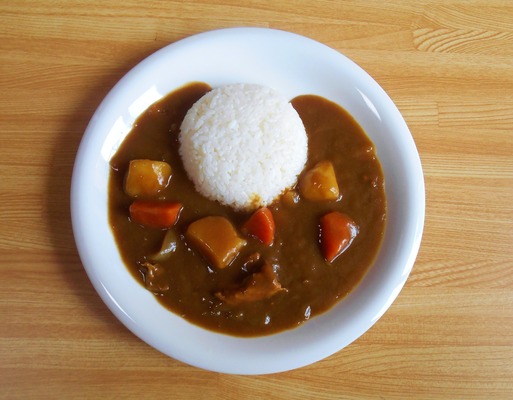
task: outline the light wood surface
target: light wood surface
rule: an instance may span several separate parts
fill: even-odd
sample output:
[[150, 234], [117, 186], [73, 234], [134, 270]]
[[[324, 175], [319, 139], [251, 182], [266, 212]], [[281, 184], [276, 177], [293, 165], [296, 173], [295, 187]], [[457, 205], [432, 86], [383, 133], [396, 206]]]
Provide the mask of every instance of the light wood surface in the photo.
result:
[[[176, 1], [3, 0], [0, 6], [0, 398], [95, 399], [99, 398], [248, 399], [338, 399], [353, 398], [390, 399], [513, 399], [513, 3], [506, 0], [372, 1], [254, 1], [250, 0]], [[322, 361], [302, 369], [268, 376], [231, 376], [199, 370], [162, 355], [131, 334], [105, 307], [89, 282], [74, 246], [69, 211], [69, 190], [74, 157], [88, 121], [106, 93], [133, 66], [160, 47], [204, 30], [234, 26], [272, 27], [300, 33], [331, 46], [357, 62], [381, 84], [401, 110], [416, 141], [424, 167], [427, 205], [424, 238], [414, 270], [396, 302], [374, 327], [349, 347]]]

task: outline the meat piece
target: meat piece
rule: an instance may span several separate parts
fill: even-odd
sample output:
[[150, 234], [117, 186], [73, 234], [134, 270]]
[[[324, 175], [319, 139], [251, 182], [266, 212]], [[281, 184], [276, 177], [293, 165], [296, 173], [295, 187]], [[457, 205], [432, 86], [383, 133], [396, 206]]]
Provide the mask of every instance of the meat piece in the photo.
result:
[[237, 232], [229, 220], [223, 217], [217, 216], [209, 216], [196, 221], [189, 225], [186, 232], [185, 237], [214, 267], [222, 269], [228, 266], [238, 254], [241, 248], [246, 245], [246, 241], [238, 236]]
[[216, 297], [228, 304], [232, 305], [236, 305], [264, 300], [269, 298], [280, 292], [288, 291], [284, 288], [283, 288], [278, 280], [276, 273], [272, 265], [265, 262], [260, 271], [252, 274], [245, 280], [239, 288], [231, 289], [216, 293]]
[[146, 262], [142, 264], [143, 269], [142, 270], [144, 276], [145, 286], [148, 290], [154, 293], [162, 293], [169, 290], [169, 282], [165, 273], [166, 272], [164, 267], [157, 263], [153, 264], [149, 262]]
[[250, 254], [246, 259], [246, 260], [243, 264], [243, 265], [242, 269], [246, 272], [255, 267], [260, 260], [261, 258], [261, 254], [257, 252]]

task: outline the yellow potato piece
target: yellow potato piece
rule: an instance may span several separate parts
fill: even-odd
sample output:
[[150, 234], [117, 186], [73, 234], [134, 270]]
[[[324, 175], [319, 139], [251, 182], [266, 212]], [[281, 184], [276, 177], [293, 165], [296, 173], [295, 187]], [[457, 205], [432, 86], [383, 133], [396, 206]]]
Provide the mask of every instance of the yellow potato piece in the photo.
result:
[[300, 192], [303, 197], [308, 200], [314, 201], [333, 200], [337, 200], [340, 194], [333, 165], [330, 161], [321, 161], [303, 175], [301, 176], [299, 184]]
[[125, 193], [132, 197], [154, 197], [160, 192], [168, 186], [172, 172], [171, 166], [167, 163], [162, 161], [156, 161], [144, 159], [138, 159], [130, 161], [130, 162], [127, 174], [125, 180]]
[[246, 245], [246, 241], [238, 236], [237, 232], [228, 219], [218, 216], [209, 216], [191, 223], [187, 229], [185, 236], [188, 242], [195, 248], [215, 267], [221, 269], [227, 267], [235, 258], [238, 254], [241, 248]]

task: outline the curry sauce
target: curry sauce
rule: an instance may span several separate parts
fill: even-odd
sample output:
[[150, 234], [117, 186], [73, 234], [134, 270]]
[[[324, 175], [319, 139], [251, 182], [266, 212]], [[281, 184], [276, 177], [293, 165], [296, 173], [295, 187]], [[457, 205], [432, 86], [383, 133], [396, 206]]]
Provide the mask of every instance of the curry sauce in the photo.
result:
[[[215, 331], [238, 336], [254, 336], [265, 335], [292, 328], [327, 310], [344, 297], [356, 286], [371, 266], [379, 249], [385, 227], [386, 207], [383, 173], [371, 142], [357, 122], [341, 107], [321, 97], [310, 95], [298, 96], [291, 102], [303, 121], [308, 137], [308, 159], [305, 171], [322, 161], [329, 160], [333, 165], [341, 194], [334, 201], [310, 201], [297, 194], [294, 201], [284, 195], [268, 207], [274, 219], [275, 231], [272, 245], [265, 244], [253, 237], [241, 234], [246, 242], [230, 265], [221, 269], [213, 267], [186, 238], [187, 227], [202, 217], [219, 216], [226, 218], [239, 230], [251, 213], [239, 212], [201, 196], [185, 173], [178, 151], [178, 136], [180, 124], [189, 108], [211, 88], [204, 83], [193, 83], [175, 91], [152, 105], [141, 115], [111, 161], [109, 189], [109, 212], [110, 224], [122, 258], [133, 277], [154, 293], [157, 300], [169, 310], [198, 325]], [[173, 254], [155, 266], [149, 262], [150, 256], [159, 250], [167, 230], [145, 227], [131, 220], [128, 211], [133, 199], [124, 192], [124, 182], [130, 160], [145, 159], [164, 161], [171, 166], [172, 174], [169, 185], [158, 194], [158, 200], [180, 203], [183, 207], [173, 231], [177, 238]], [[358, 224], [358, 234], [350, 246], [331, 263], [327, 262], [320, 249], [319, 222], [322, 216], [335, 210], [350, 216]], [[268, 298], [241, 304], [230, 304], [217, 294], [235, 288], [257, 272], [264, 262], [273, 266], [281, 288]], [[154, 281], [148, 286], [149, 273]]]

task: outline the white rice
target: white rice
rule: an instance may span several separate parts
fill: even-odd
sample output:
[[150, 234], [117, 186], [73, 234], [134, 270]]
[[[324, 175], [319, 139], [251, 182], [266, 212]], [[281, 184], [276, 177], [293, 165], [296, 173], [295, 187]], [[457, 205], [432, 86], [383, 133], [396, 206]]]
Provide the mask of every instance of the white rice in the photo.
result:
[[239, 210], [249, 210], [272, 203], [283, 192], [294, 185], [307, 160], [307, 138], [304, 126], [299, 116], [290, 103], [274, 90], [263, 86], [251, 84], [234, 84], [214, 89], [206, 94], [191, 107], [182, 123], [179, 137], [180, 143], [180, 153], [186, 171], [196, 188], [202, 195]]

